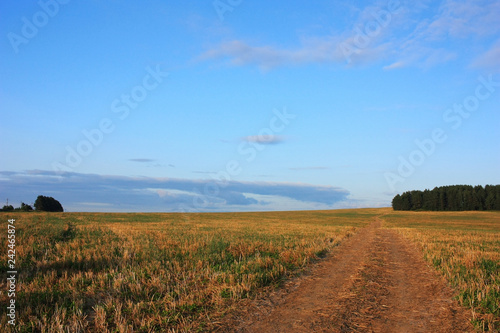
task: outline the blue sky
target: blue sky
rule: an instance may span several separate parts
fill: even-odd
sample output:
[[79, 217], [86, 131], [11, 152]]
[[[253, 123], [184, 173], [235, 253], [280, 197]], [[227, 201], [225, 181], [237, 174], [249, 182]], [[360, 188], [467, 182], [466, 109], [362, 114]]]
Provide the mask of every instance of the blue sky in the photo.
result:
[[455, 184], [499, 184], [500, 143], [500, 1], [316, 1], [312, 4], [301, 1], [260, 1], [232, 0], [167, 2], [43, 0], [0, 3], [0, 197], [17, 206], [21, 201], [32, 203], [39, 194], [56, 197], [68, 211], [236, 211], [345, 208], [389, 206], [393, 195], [408, 190]]

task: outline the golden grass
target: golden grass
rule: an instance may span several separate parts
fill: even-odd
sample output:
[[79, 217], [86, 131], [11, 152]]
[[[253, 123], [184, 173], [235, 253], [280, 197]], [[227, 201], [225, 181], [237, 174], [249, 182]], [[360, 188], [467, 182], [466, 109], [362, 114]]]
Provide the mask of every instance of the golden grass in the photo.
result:
[[[379, 211], [375, 209], [297, 212], [199, 214], [107, 214], [83, 213], [3, 213], [0, 217], [6, 225], [9, 218], [16, 218], [16, 268], [19, 272], [16, 299], [17, 324], [14, 331], [6, 322], [8, 318], [2, 315], [0, 324], [9, 331], [30, 332], [188, 332], [209, 329], [211, 324], [226, 313], [228, 308], [244, 298], [251, 297], [264, 288], [275, 288], [283, 279], [300, 271], [355, 232], [357, 228], [366, 226]], [[0, 282], [2, 305], [7, 303], [6, 280]], [[7, 250], [0, 260], [0, 268], [7, 270]], [[7, 236], [6, 231], [0, 235], [2, 244], [6, 244]]]
[[395, 212], [389, 211], [383, 218], [385, 226], [396, 229], [406, 238], [418, 244], [423, 251], [425, 259], [447, 279], [451, 285], [457, 292], [460, 303], [471, 310], [474, 324], [481, 330], [496, 332], [500, 331], [500, 212]]
[[[16, 268], [19, 272], [16, 299], [17, 324], [15, 330], [8, 327], [6, 315], [0, 319], [0, 325], [15, 332], [185, 332], [207, 330], [241, 300], [269, 288], [276, 288], [285, 278], [296, 274], [378, 216], [383, 214], [384, 226], [398, 230], [402, 235], [420, 246], [426, 260], [446, 278], [457, 293], [460, 302], [471, 309], [476, 325], [484, 330], [499, 331], [500, 282], [500, 212], [394, 212], [389, 208], [326, 211], [250, 213], [188, 214], [13, 213], [1, 213], [0, 217], [6, 225], [9, 218], [16, 218]], [[7, 231], [0, 235], [5, 253], [0, 259], [2, 271], [7, 271]], [[0, 302], [5, 305], [8, 300], [6, 279], [0, 282]]]

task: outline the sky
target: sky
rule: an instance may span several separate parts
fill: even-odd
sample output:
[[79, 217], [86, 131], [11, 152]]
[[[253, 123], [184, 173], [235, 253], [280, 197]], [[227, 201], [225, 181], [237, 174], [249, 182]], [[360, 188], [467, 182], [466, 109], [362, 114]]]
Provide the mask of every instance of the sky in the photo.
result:
[[481, 185], [500, 184], [500, 2], [479, 0], [445, 1], [263, 1], [259, 0], [115, 1], [40, 0], [36, 1], [2, 1], [0, 5], [0, 202], [8, 200], [10, 204], [33, 203], [38, 195], [52, 196], [61, 202], [66, 211], [157, 212], [254, 211], [328, 209], [389, 206], [394, 195], [407, 191], [459, 184]]

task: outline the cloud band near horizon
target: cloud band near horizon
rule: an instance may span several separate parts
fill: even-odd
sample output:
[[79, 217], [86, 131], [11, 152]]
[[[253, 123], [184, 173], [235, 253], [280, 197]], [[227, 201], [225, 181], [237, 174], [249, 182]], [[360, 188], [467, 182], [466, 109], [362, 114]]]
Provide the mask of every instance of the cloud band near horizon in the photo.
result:
[[294, 209], [327, 209], [338, 203], [346, 200], [350, 193], [346, 189], [330, 186], [322, 186], [299, 183], [267, 182], [221, 181], [210, 179], [186, 179], [118, 176], [35, 170], [19, 172], [0, 171], [0, 192], [15, 205], [16, 201], [30, 203], [34, 201], [38, 195], [52, 196], [61, 202], [65, 209], [71, 211], [142, 211], [146, 212], [157, 211], [180, 212], [235, 211], [276, 210], [283, 206], [275, 203], [294, 202]]

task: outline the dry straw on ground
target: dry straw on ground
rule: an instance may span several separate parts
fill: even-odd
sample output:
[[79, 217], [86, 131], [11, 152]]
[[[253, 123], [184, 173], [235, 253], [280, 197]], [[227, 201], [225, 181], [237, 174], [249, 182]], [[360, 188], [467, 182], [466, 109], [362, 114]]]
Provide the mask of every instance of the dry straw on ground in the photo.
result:
[[[472, 312], [477, 329], [499, 330], [500, 304], [500, 212], [393, 212], [390, 208], [329, 211], [253, 213], [190, 214], [163, 214], [31, 213], [4, 213], [0, 215], [6, 221], [10, 218], [16, 218], [16, 267], [19, 272], [16, 299], [17, 331], [30, 332], [96, 331], [137, 332], [184, 332], [211, 330], [246, 299], [272, 291], [286, 280], [304, 270], [352, 235], [369, 225], [377, 216], [381, 216], [381, 226], [394, 229], [419, 247], [428, 264], [441, 274], [456, 292], [459, 301]], [[6, 280], [0, 282], [1, 304], [7, 304]], [[7, 272], [7, 255], [0, 258], [2, 270]], [[0, 318], [1, 327], [7, 327], [7, 316]], [[0, 238], [5, 245], [7, 233], [1, 233]]]

